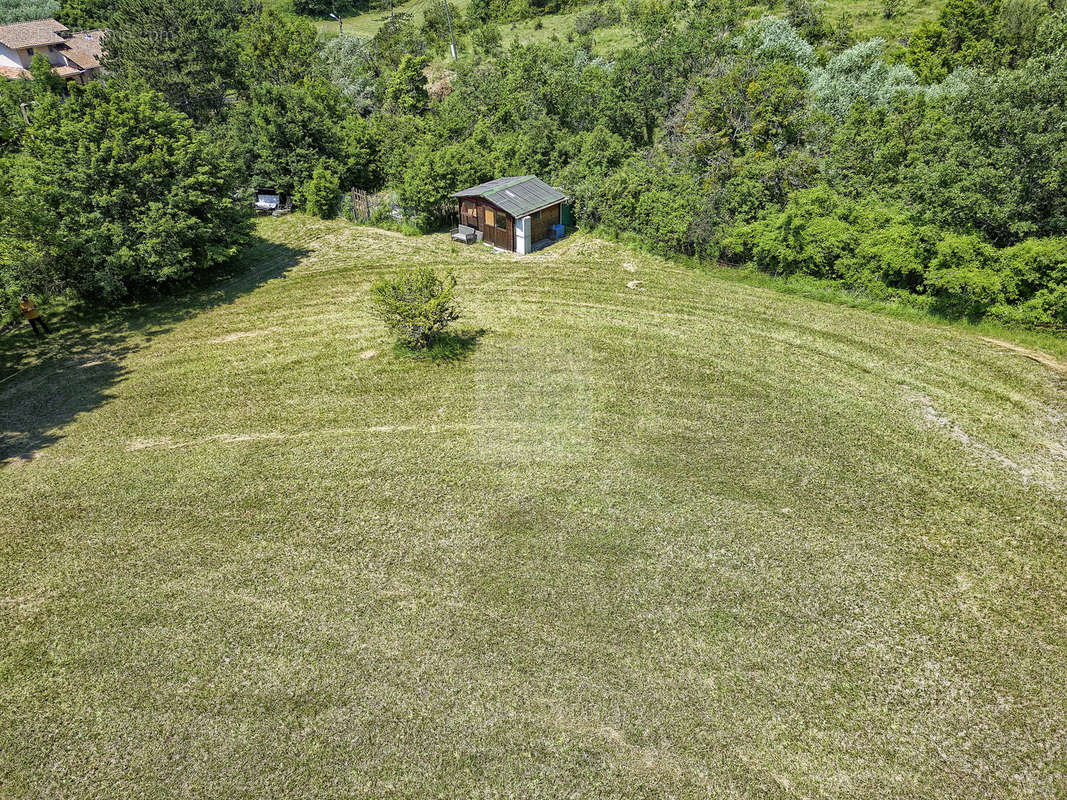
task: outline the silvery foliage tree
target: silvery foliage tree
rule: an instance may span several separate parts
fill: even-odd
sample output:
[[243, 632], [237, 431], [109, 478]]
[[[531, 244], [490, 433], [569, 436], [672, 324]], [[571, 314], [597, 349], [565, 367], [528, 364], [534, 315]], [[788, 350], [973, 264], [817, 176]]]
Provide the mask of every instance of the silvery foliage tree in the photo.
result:
[[816, 107], [838, 120], [844, 120], [852, 106], [861, 99], [875, 106], [886, 106], [895, 95], [902, 92], [912, 94], [922, 91], [915, 74], [910, 68], [902, 64], [888, 65], [882, 58], [886, 41], [876, 38], [859, 43], [829, 60], [825, 67], [814, 68], [811, 75], [811, 87]]
[[343, 97], [352, 104], [352, 110], [361, 114], [367, 114], [376, 110], [379, 104], [375, 86], [375, 66], [370, 42], [355, 36], [340, 35], [327, 41], [322, 50], [322, 58], [328, 79], [339, 89]]
[[764, 17], [749, 27], [733, 41], [733, 46], [736, 52], [753, 57], [760, 62], [787, 62], [808, 72], [818, 64], [814, 47], [804, 39], [788, 21], [780, 17]]
[[973, 77], [972, 70], [957, 70], [940, 83], [928, 86], [921, 85], [911, 68], [903, 64], [889, 64], [882, 58], [885, 48], [885, 40], [874, 38], [857, 44], [830, 60], [825, 66], [812, 69], [810, 86], [815, 106], [839, 121], [843, 121], [856, 101], [863, 100], [873, 106], [887, 106], [897, 94], [924, 94], [929, 98], [955, 96], [965, 92]]

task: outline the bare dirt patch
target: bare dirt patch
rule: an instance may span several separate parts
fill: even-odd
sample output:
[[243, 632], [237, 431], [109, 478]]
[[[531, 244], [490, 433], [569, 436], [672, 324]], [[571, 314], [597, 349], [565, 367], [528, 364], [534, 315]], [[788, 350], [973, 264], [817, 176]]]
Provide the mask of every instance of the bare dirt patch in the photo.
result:
[[1062, 376], [1067, 377], [1067, 365], [1059, 361], [1052, 356], [1041, 351], [1028, 349], [1010, 342], [988, 337], [982, 337], [982, 340], [988, 343], [993, 344], [1016, 353], [1043, 365], [1058, 373]]

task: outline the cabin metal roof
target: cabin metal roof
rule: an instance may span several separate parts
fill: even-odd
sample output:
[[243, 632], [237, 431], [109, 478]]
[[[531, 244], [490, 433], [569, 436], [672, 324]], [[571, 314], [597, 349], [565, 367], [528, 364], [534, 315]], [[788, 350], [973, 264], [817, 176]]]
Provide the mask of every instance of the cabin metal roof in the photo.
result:
[[534, 176], [523, 176], [499, 178], [453, 193], [451, 197], [480, 197], [488, 200], [514, 217], [521, 217], [532, 212], [565, 200], [565, 195]]

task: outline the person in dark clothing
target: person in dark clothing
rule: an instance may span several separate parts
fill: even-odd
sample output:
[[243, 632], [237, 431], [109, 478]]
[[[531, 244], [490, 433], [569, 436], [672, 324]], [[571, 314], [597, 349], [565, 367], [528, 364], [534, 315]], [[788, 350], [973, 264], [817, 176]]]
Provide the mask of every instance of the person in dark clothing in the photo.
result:
[[36, 337], [40, 339], [42, 336], [41, 330], [50, 335], [51, 331], [47, 324], [40, 315], [35, 303], [28, 298], [28, 296], [23, 296], [20, 305], [20, 311], [22, 315], [29, 323]]

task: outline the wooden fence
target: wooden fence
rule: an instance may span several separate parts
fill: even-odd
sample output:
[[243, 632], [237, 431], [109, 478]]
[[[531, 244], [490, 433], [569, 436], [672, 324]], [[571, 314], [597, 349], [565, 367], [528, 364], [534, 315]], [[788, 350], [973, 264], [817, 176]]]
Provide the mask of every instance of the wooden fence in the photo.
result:
[[352, 187], [350, 191], [353, 221], [368, 221], [373, 211], [378, 204], [374, 197], [363, 190]]

